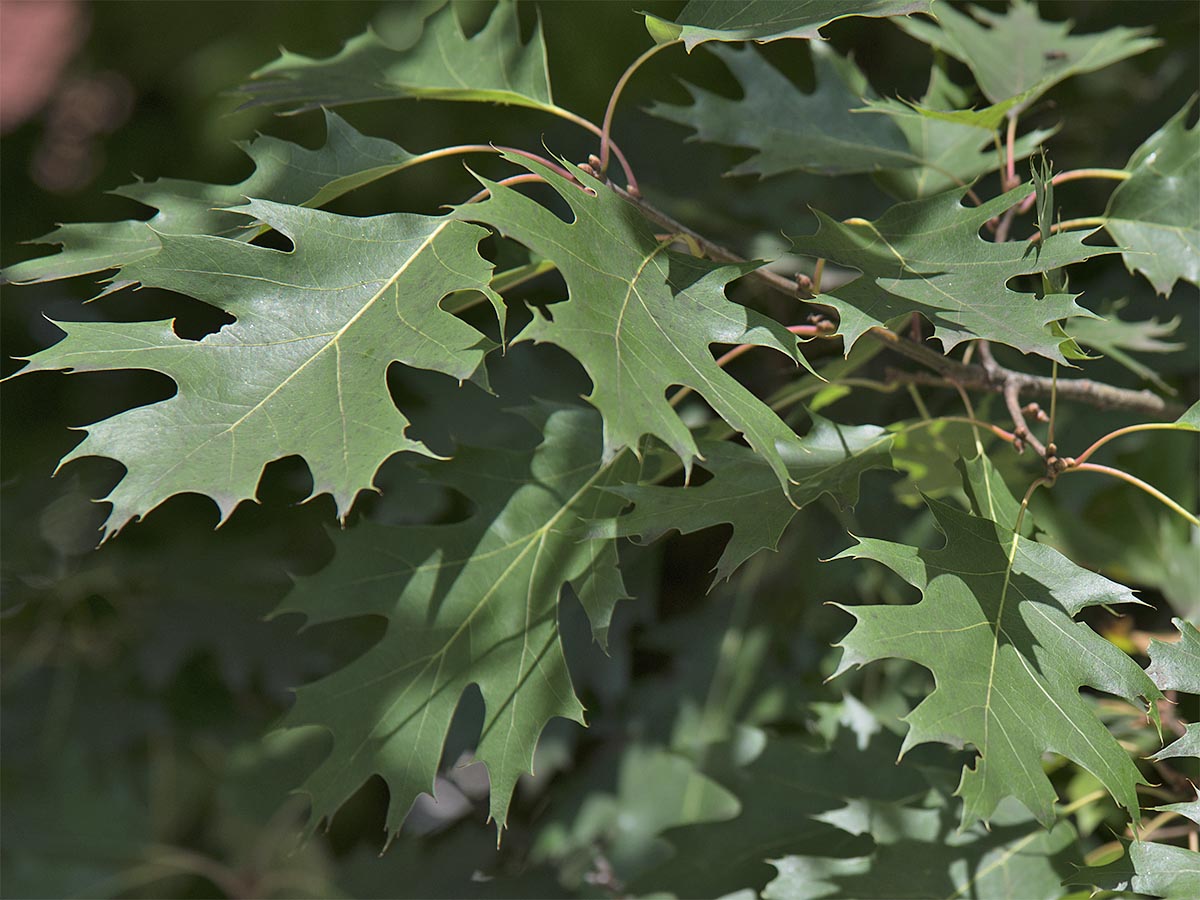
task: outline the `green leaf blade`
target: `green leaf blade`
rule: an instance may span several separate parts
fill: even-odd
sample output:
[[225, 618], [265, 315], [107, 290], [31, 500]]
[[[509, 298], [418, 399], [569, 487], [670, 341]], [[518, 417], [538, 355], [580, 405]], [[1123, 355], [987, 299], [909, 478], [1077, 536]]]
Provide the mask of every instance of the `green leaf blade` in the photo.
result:
[[304, 613], [310, 624], [361, 615], [386, 615], [390, 624], [381, 641], [345, 668], [301, 689], [283, 727], [320, 726], [334, 735], [333, 750], [302, 787], [313, 799], [310, 829], [329, 816], [373, 774], [382, 774], [389, 787], [388, 833], [397, 831], [418, 793], [431, 791], [447, 732], [463, 691], [476, 684], [487, 708], [475, 758], [487, 766], [491, 784], [491, 818], [503, 829], [516, 779], [530, 770], [537, 738], [548, 720], [560, 716], [583, 724], [583, 707], [575, 697], [558, 633], [557, 605], [563, 584], [585, 578], [611, 539], [584, 537], [582, 515], [611, 515], [621, 502], [601, 488], [630, 473], [631, 456], [609, 464], [601, 462], [599, 418], [590, 410], [547, 408], [543, 443], [532, 453], [493, 448], [461, 450], [452, 461], [430, 467], [435, 478], [464, 492], [477, 506], [473, 517], [452, 525], [404, 527], [365, 524], [336, 537], [336, 560], [320, 574], [301, 580], [280, 611]]
[[1105, 228], [1123, 249], [1123, 258], [1129, 272], [1142, 274], [1160, 295], [1170, 296], [1177, 279], [1200, 285], [1200, 130], [1194, 122], [1189, 129], [1186, 124], [1195, 104], [1194, 96], [1183, 108], [1136, 150], [1126, 167], [1131, 177], [1120, 184], [1111, 196], [1105, 215]]
[[917, 312], [932, 322], [946, 353], [963, 341], [987, 339], [1066, 364], [1061, 332], [1050, 326], [1061, 319], [1094, 315], [1076, 303], [1076, 294], [1050, 294], [1041, 298], [1011, 290], [1006, 284], [1017, 275], [1041, 273], [1117, 250], [1083, 244], [1087, 234], [1060, 233], [1041, 243], [1037, 250], [1022, 242], [993, 243], [978, 235], [986, 222], [1030, 194], [1032, 187], [1025, 184], [977, 207], [962, 206], [960, 189], [893, 206], [873, 223], [858, 218], [839, 223], [818, 211], [818, 232], [792, 238], [797, 253], [826, 259], [865, 273], [859, 278], [816, 299], [837, 309], [848, 349], [871, 327], [885, 327]]
[[1180, 640], [1175, 643], [1169, 643], [1156, 639], [1152, 640], [1148, 651], [1151, 658], [1151, 664], [1146, 672], [1162, 690], [1177, 690], [1200, 695], [1200, 631], [1192, 624], [1178, 617], [1171, 620], [1180, 633]]
[[820, 29], [832, 22], [850, 16], [879, 17], [905, 16], [930, 10], [930, 0], [800, 0], [750, 0], [733, 4], [716, 0], [690, 0], [673, 22], [651, 14], [644, 14], [651, 33], [659, 43], [669, 40], [682, 40], [689, 52], [697, 45], [710, 41], [752, 41], [763, 43], [784, 39], [823, 40]]
[[239, 321], [197, 342], [176, 337], [170, 322], [64, 323], [65, 339], [32, 357], [22, 373], [48, 370], [95, 371], [142, 368], [162, 372], [175, 380], [179, 393], [167, 400], [125, 412], [88, 427], [88, 435], [62, 462], [86, 456], [107, 456], [123, 463], [128, 471], [105, 500], [113, 505], [106, 527], [109, 535], [177, 493], [196, 492], [213, 498], [224, 521], [241, 501], [253, 499], [265, 464], [291, 454], [302, 456], [313, 475], [315, 494], [332, 493], [343, 518], [359, 490], [371, 489], [375, 470], [392, 454], [405, 450], [430, 455], [424, 445], [406, 436], [408, 420], [394, 405], [386, 386], [386, 368], [395, 361], [465, 379], [475, 376], [494, 343], [437, 305], [452, 290], [471, 289], [490, 294], [491, 267], [475, 250], [485, 231], [456, 221], [403, 214], [357, 219], [256, 200], [239, 210], [290, 236], [296, 249], [288, 254], [221, 237], [160, 234], [160, 251], [121, 270], [126, 279], [187, 294], [232, 313]]
[[695, 129], [698, 140], [754, 149], [754, 155], [731, 170], [732, 175], [756, 174], [763, 178], [793, 170], [838, 175], [907, 167], [915, 163], [901, 131], [885, 117], [855, 115], [851, 113], [871, 91], [864, 77], [853, 62], [818, 44], [812, 47], [817, 89], [806, 95], [751, 47], [739, 51], [719, 45], [710, 49], [731, 71], [741, 87], [743, 98], [734, 101], [692, 85], [686, 85], [694, 101], [689, 107], [656, 103], [649, 111], [654, 115]]
[[549, 315], [539, 313], [514, 341], [552, 342], [578, 359], [594, 384], [588, 399], [603, 415], [606, 459], [649, 434], [663, 441], [689, 468], [699, 453], [694, 437], [665, 396], [671, 385], [684, 385], [697, 391], [771, 466], [782, 486], [788, 481], [785, 452], [802, 452], [799, 439], [769, 408], [721, 368], [712, 357], [711, 344], [749, 344], [773, 348], [801, 364], [796, 338], [777, 322], [727, 299], [723, 286], [761, 263], [717, 264], [670, 251], [637, 209], [594, 178], [574, 168], [583, 190], [536, 161], [505, 156], [544, 178], [568, 204], [575, 220], [568, 225], [547, 208], [508, 187], [480, 178], [490, 195], [486, 201], [457, 208], [457, 215], [499, 230], [555, 264], [567, 283], [569, 300], [553, 305]]
[[1010, 529], [930, 499], [929, 505], [947, 544], [935, 552], [867, 538], [837, 557], [869, 558], [882, 563], [923, 592], [923, 600], [912, 606], [849, 608], [857, 623], [842, 644], [846, 650], [838, 672], [878, 659], [899, 656], [931, 669], [938, 687], [907, 717], [906, 749], [927, 742], [973, 745], [981, 755], [975, 768], [965, 768], [959, 791], [964, 800], [963, 823], [987, 818], [1005, 796], [1013, 795], [1047, 827], [1054, 822], [1055, 791], [1041, 769], [1041, 753], [1051, 750], [1072, 759], [1096, 775], [1114, 797], [1136, 817], [1139, 809], [1134, 786], [1144, 782], [1134, 765], [1077, 691], [1085, 684], [1137, 703], [1162, 696], [1155, 686], [1127, 656], [1072, 617], [1087, 605], [1137, 602], [1130, 590], [1079, 568], [1052, 549], [1023, 538], [1014, 540]]
[[1071, 35], [1071, 22], [1052, 22], [1040, 19], [1035, 5], [1024, 0], [1017, 0], [1001, 14], [976, 7], [968, 7], [970, 14], [962, 13], [942, 0], [938, 0], [932, 10], [938, 24], [915, 19], [898, 19], [898, 25], [910, 35], [962, 61], [970, 67], [986, 97], [995, 104], [1020, 96], [1024, 98], [1015, 109], [1019, 112], [1056, 84], [1072, 76], [1094, 71], [1158, 46], [1160, 41], [1145, 37], [1145, 29], [1112, 28], [1094, 35]]
[[763, 549], [775, 550], [783, 532], [799, 510], [826, 493], [846, 506], [857, 502], [859, 478], [868, 468], [887, 467], [892, 438], [876, 426], [845, 426], [811, 413], [814, 425], [803, 441], [807, 453], [790, 458], [791, 502], [779, 491], [776, 477], [765, 461], [743, 447], [723, 441], [702, 444], [704, 459], [702, 466], [714, 476], [702, 485], [674, 488], [649, 485], [627, 485], [613, 490], [636, 506], [615, 521], [616, 533], [651, 540], [673, 529], [685, 534], [725, 523], [733, 525], [733, 536], [715, 566], [715, 583], [729, 578], [744, 562]]

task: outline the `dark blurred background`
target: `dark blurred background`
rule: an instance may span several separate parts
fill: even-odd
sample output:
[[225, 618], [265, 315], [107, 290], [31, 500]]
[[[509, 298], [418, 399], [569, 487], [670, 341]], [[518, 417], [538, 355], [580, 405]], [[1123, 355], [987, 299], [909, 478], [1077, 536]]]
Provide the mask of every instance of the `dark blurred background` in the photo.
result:
[[[307, 492], [307, 471], [293, 459], [270, 466], [258, 505], [246, 505], [217, 533], [213, 504], [196, 496], [178, 497], [94, 552], [102, 509], [94, 505], [121, 473], [112, 461], [87, 459], [50, 474], [79, 437], [69, 429], [171, 393], [167, 379], [146, 373], [41, 374], [2, 385], [3, 845], [3, 896], [496, 896], [562, 892], [552, 873], [524, 872], [520, 881], [471, 881], [473, 871], [519, 871], [547, 801], [537, 788], [522, 794], [502, 855], [497, 856], [477, 778], [448, 766], [441, 811], [417, 821], [381, 861], [382, 786], [370, 783], [325, 833], [292, 852], [303, 805], [287, 798], [323, 745], [303, 734], [262, 738], [288, 701], [288, 688], [327, 672], [377, 634], [378, 624], [353, 622], [296, 635], [296, 620], [261, 620], [287, 590], [289, 575], [313, 571], [328, 559], [333, 507], [327, 496], [297, 507]], [[1, 260], [7, 265], [50, 249], [23, 245], [61, 223], [148, 216], [133, 202], [104, 193], [135, 178], [179, 177], [232, 184], [249, 174], [247, 161], [233, 144], [262, 130], [315, 147], [323, 138], [319, 113], [280, 118], [261, 108], [241, 111], [231, 91], [284, 48], [325, 57], [372, 21], [383, 35], [429, 12], [430, 5], [365, 2], [4, 2], [0, 2]], [[811, 231], [809, 204], [836, 216], [877, 216], [890, 202], [868, 179], [785, 176], [763, 182], [719, 177], [745, 153], [684, 142], [684, 130], [641, 113], [651, 100], [687, 101], [674, 75], [731, 92], [723, 67], [701, 50], [688, 57], [673, 49], [658, 56], [632, 80], [614, 130], [654, 202], [749, 254], [782, 245], [779, 234]], [[1042, 3], [1045, 18], [1073, 18], [1084, 33], [1120, 24], [1153, 27], [1164, 47], [1059, 86], [1022, 121], [1029, 127], [1063, 123], [1049, 147], [1056, 167], [1117, 166], [1197, 89], [1198, 4], [1191, 2], [1090, 2]], [[556, 102], [597, 121], [624, 66], [650, 44], [637, 8], [672, 17], [682, 3], [552, 2], [541, 5]], [[489, 141], [549, 149], [576, 160], [595, 150], [589, 135], [548, 116], [471, 105], [408, 101], [339, 110], [361, 131], [395, 140], [413, 152], [455, 143]], [[47, 319], [179, 317], [202, 331], [214, 326], [201, 304], [148, 291], [119, 293], [86, 305], [99, 283], [82, 280], [3, 289], [3, 375], [61, 334]], [[1126, 273], [1114, 256], [1071, 278], [1086, 300], [1129, 298], [1125, 318], [1183, 317], [1177, 337], [1189, 348], [1147, 361], [1184, 394], [1196, 393], [1197, 291], [1182, 285], [1168, 304]], [[838, 50], [852, 51], [880, 94], [919, 97], [929, 75], [929, 50], [884, 22], [850, 19], [826, 29]], [[605, 714], [618, 715], [630, 675], [650, 657], [627, 627], [608, 661], [580, 640], [573, 660], [599, 730], [587, 739], [550, 733], [565, 758], [603, 752]], [[336, 202], [335, 211], [362, 215], [395, 210], [430, 212], [471, 195], [474, 183], [457, 160], [401, 174]], [[673, 569], [671, 548], [664, 559], [650, 553], [632, 577], [643, 608], [622, 614], [643, 623], [703, 600], [704, 579]], [[1184, 492], [1196, 489], [1190, 449], [1135, 444], [1129, 467], [1175, 478]], [[436, 516], [442, 499], [431, 491], [369, 499], [358, 514], [400, 521]], [[1065, 511], [1096, 509], [1118, 527], [1129, 511], [1097, 486], [1077, 484], [1061, 500]], [[1058, 200], [1074, 216], [1100, 213], [1110, 185], [1085, 183], [1062, 187]], [[804, 87], [812, 82], [803, 41], [766, 46], [767, 56]], [[545, 361], [532, 349], [512, 353], [510, 383], [527, 382]], [[430, 430], [445, 384], [405, 385], [425, 403]], [[1088, 373], [1136, 388], [1138, 379], [1104, 360]], [[468, 31], [483, 24], [489, 3], [457, 5]], [[912, 413], [880, 406], [844, 416], [876, 415], [879, 422]], [[447, 751], [448, 764], [469, 746], [469, 721]], [[707, 538], [684, 549], [710, 555], [720, 543]], [[1152, 548], [1136, 580], [1158, 564]], [[952, 65], [958, 83], [970, 83], [965, 67]], [[1111, 419], [1095, 415], [1086, 428], [1102, 429]], [[420, 842], [421, 830], [439, 830], [436, 841]]]

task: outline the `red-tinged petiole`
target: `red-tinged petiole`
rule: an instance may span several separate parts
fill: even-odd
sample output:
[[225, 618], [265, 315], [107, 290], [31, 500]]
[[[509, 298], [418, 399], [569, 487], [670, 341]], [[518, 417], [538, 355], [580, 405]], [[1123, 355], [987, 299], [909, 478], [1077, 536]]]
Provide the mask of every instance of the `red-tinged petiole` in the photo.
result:
[[1179, 430], [1177, 425], [1170, 423], [1146, 423], [1120, 428], [1101, 437], [1079, 455], [1076, 459], [1077, 463], [1084, 463], [1100, 448], [1112, 440], [1125, 435], [1138, 432], [1158, 430]]
[[[545, 179], [540, 175], [532, 173], [527, 173], [513, 176], [500, 180], [497, 184], [503, 186], [510, 186], [527, 183], [544, 183]], [[467, 200], [464, 205], [477, 202], [487, 197], [490, 193], [489, 188], [485, 188]], [[586, 189], [581, 187], [581, 191]]]
[[[643, 53], [629, 65], [619, 79], [609, 99], [600, 131], [601, 144], [600, 163], [600, 172], [602, 176], [608, 169], [610, 151], [621, 158], [617, 149], [611, 138], [611, 128], [616, 106], [627, 83], [640, 66], [662, 50], [679, 43], [679, 40], [654, 45]], [[622, 160], [629, 183], [628, 187], [631, 193], [640, 194], [636, 182], [632, 177], [628, 167]]]
[[[1107, 220], [1103, 217], [1084, 217], [1058, 222], [1051, 226], [1050, 233], [1054, 234], [1070, 230], [1086, 228], [1096, 228], [1105, 225]], [[1040, 231], [1036, 231], [1027, 240], [1031, 242], [1039, 242], [1042, 238]]]
[[[1085, 168], [1058, 173], [1052, 177], [1051, 184], [1059, 184], [1071, 181], [1087, 179], [1099, 179], [1119, 181], [1128, 180], [1131, 174], [1124, 170], [1101, 168]], [[1023, 214], [1029, 211], [1036, 202], [1036, 194], [1031, 194], [1018, 205], [1018, 212]]]

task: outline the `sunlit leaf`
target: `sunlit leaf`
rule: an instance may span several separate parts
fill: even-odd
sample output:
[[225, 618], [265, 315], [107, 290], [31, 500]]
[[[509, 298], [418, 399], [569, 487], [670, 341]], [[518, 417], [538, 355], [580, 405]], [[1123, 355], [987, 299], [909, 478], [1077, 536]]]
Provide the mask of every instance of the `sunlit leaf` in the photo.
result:
[[1107, 891], [1131, 891], [1138, 894], [1177, 900], [1190, 900], [1200, 894], [1200, 853], [1181, 847], [1149, 841], [1121, 841], [1125, 854], [1116, 861], [1097, 867], [1082, 868], [1068, 879], [1068, 884], [1092, 887]]
[[386, 384], [386, 370], [395, 361], [459, 378], [482, 378], [481, 363], [495, 343], [438, 305], [449, 292], [466, 289], [486, 292], [502, 310], [488, 283], [493, 268], [475, 251], [483, 230], [451, 219], [399, 214], [360, 219], [256, 200], [238, 210], [290, 237], [294, 250], [282, 252], [223, 237], [161, 234], [159, 252], [122, 268], [119, 278], [195, 296], [236, 316], [237, 322], [199, 341], [181, 339], [172, 330], [172, 321], [62, 323], [66, 338], [32, 357], [22, 373], [60, 369], [78, 372], [136, 368], [161, 372], [174, 379], [179, 391], [167, 400], [124, 412], [88, 427], [87, 436], [63, 461], [102, 455], [122, 462], [128, 472], [104, 500], [113, 505], [105, 528], [110, 534], [179, 492], [197, 492], [213, 498], [225, 520], [242, 500], [253, 499], [265, 464], [293, 454], [303, 457], [313, 475], [313, 494], [332, 493], [343, 517], [359, 491], [371, 489], [376, 470], [390, 455], [404, 450], [430, 454], [423, 444], [405, 435], [410, 421], [395, 407]]
[[568, 204], [575, 221], [568, 224], [551, 210], [511, 188], [480, 178], [491, 194], [486, 201], [457, 208], [460, 217], [490, 225], [555, 264], [565, 280], [570, 298], [539, 313], [514, 340], [555, 343], [577, 359], [594, 383], [587, 399], [603, 414], [605, 459], [625, 447], [636, 447], [643, 435], [653, 435], [677, 454], [688, 470], [700, 454], [694, 436], [665, 397], [669, 388], [680, 384], [693, 389], [768, 462], [782, 486], [788, 483], [787, 455], [805, 452], [794, 432], [769, 408], [714, 362], [712, 345], [748, 343], [772, 348], [801, 363], [796, 338], [778, 323], [725, 297], [725, 285], [761, 264], [716, 264], [673, 251], [637, 209], [598, 181], [575, 168], [583, 190], [538, 162], [506, 156], [543, 177]]

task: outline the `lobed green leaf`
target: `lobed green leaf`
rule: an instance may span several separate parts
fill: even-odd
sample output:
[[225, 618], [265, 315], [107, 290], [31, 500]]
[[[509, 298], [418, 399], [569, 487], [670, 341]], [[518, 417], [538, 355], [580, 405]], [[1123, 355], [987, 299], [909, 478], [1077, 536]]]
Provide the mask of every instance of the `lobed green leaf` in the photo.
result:
[[294, 454], [304, 459], [313, 475], [313, 494], [332, 493], [343, 519], [358, 492], [371, 488], [376, 470], [391, 455], [406, 450], [431, 456], [424, 444], [405, 435], [410, 421], [396, 408], [387, 388], [386, 371], [393, 362], [487, 383], [481, 364], [495, 343], [438, 305], [453, 291], [472, 290], [486, 294], [502, 314], [503, 303], [488, 285], [493, 269], [475, 250], [485, 231], [452, 219], [399, 213], [362, 220], [254, 199], [238, 211], [285, 234], [295, 246], [287, 253], [217, 236], [158, 234], [159, 252], [122, 267], [121, 279], [187, 294], [233, 314], [238, 321], [196, 342], [176, 336], [172, 321], [59, 323], [68, 336], [32, 357], [20, 374], [46, 370], [91, 371], [146, 369], [169, 375], [179, 388], [174, 397], [87, 426], [87, 436], [59, 465], [84, 456], [105, 456], [123, 463], [127, 472], [104, 500], [113, 505], [105, 527], [108, 536], [178, 493], [196, 492], [213, 498], [224, 522], [241, 501], [253, 499], [266, 463]]

